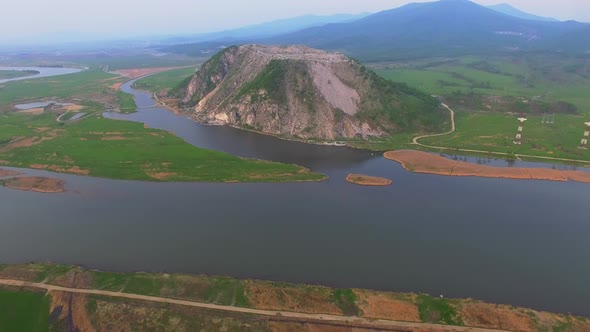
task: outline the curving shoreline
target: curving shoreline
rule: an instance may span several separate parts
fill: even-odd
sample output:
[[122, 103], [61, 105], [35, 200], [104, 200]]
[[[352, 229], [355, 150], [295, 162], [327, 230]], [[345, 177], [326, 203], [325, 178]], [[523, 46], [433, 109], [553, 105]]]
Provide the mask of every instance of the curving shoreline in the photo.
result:
[[488, 178], [497, 178], [527, 180], [539, 180], [565, 182], [572, 181], [586, 183], [590, 183], [590, 173], [586, 172], [566, 170], [559, 170], [544, 168], [523, 168], [517, 167], [511, 168], [487, 166], [452, 160], [446, 158], [435, 154], [413, 150], [398, 150], [386, 152], [383, 156], [387, 159], [399, 162], [406, 170], [417, 173], [451, 176], [470, 176]]

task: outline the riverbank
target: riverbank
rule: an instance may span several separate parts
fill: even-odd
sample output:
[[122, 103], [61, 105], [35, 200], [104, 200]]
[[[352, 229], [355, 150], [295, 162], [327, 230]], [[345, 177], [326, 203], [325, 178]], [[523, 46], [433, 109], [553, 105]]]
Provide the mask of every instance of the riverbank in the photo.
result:
[[[324, 325], [315, 331], [324, 331], [335, 326], [370, 330], [377, 328], [388, 330], [403, 328], [412, 331], [484, 331], [488, 329], [531, 332], [544, 330], [583, 331], [590, 328], [590, 320], [581, 317], [543, 312], [504, 305], [489, 304], [471, 299], [449, 299], [420, 294], [382, 292], [363, 289], [335, 289], [321, 286], [280, 283], [257, 280], [243, 280], [224, 277], [136, 273], [115, 273], [84, 269], [79, 267], [48, 264], [28, 264], [24, 265], [0, 265], [0, 287], [12, 289], [16, 287], [46, 291], [51, 295], [50, 315], [57, 320], [69, 319], [77, 328], [90, 327], [98, 331], [111, 330], [128, 330], [129, 324], [140, 324], [163, 315], [175, 320], [176, 324], [167, 321], [162, 325], [175, 331], [190, 330], [188, 317], [181, 317], [178, 313], [191, 307], [208, 312], [210, 317], [217, 317], [223, 313], [232, 315], [235, 321], [243, 323], [271, 323], [271, 331], [274, 322], [293, 322]], [[153, 312], [154, 308], [159, 308], [159, 312]], [[115, 314], [119, 319], [113, 320]]]
[[590, 173], [579, 171], [550, 169], [546, 168], [502, 167], [496, 167], [474, 164], [461, 161], [457, 161], [451, 160], [436, 154], [413, 150], [399, 150], [386, 152], [383, 156], [387, 159], [399, 162], [406, 170], [418, 173], [432, 174], [450, 176], [471, 176], [489, 178], [499, 178], [529, 180], [540, 180], [566, 182], [571, 181], [590, 183]]
[[349, 174], [345, 179], [350, 183], [365, 186], [388, 186], [392, 184], [391, 180], [384, 178], [365, 175], [359, 174]]

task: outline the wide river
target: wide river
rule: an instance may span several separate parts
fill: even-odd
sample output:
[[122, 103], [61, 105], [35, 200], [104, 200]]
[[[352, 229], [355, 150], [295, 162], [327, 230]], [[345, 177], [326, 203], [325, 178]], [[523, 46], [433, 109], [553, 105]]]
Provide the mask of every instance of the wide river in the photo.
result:
[[[0, 188], [0, 263], [48, 261], [119, 271], [153, 271], [221, 275], [348, 287], [427, 293], [449, 297], [472, 297], [488, 301], [562, 312], [590, 315], [590, 203], [589, 184], [454, 177], [413, 174], [377, 154], [348, 148], [307, 145], [225, 127], [204, 126], [160, 108], [149, 108], [155, 104], [149, 93], [133, 91], [128, 83], [122, 89], [135, 95], [140, 111], [132, 115], [104, 114], [108, 117], [142, 122], [152, 127], [168, 130], [197, 146], [229, 152], [237, 155], [300, 164], [330, 176], [330, 180], [320, 183], [263, 184], [155, 183], [111, 180], [32, 171], [28, 173], [54, 176], [66, 180], [68, 193], [45, 195]], [[394, 181], [394, 186], [375, 188], [361, 187], [346, 183], [345, 176], [350, 172], [389, 177]], [[475, 161], [505, 166], [507, 162], [480, 159]], [[537, 164], [519, 163], [528, 166], [542, 166]]]

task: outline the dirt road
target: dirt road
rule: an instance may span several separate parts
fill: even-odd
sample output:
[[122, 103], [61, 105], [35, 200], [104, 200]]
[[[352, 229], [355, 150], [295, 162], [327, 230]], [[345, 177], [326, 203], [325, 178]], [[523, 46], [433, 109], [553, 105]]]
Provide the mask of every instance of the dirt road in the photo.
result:
[[478, 328], [447, 326], [443, 325], [414, 323], [383, 320], [376, 320], [357, 317], [351, 317], [322, 314], [315, 314], [281, 311], [265, 310], [228, 306], [158, 297], [109, 291], [92, 289], [83, 289], [58, 286], [41, 283], [36, 283], [18, 280], [4, 279], [0, 279], [0, 285], [43, 289], [47, 291], [57, 291], [82, 294], [95, 295], [136, 300], [162, 303], [207, 309], [264, 316], [269, 316], [276, 320], [290, 320], [310, 322], [310, 323], [329, 324], [335, 326], [363, 328], [370, 329], [376, 329], [388, 331], [418, 331], [441, 332], [497, 332], [506, 330], [499, 330]]
[[414, 144], [426, 147], [432, 147], [417, 142], [421, 139], [429, 137], [434, 137], [448, 135], [453, 133], [456, 131], [455, 118], [455, 112], [447, 105], [443, 103], [441, 103], [442, 106], [449, 110], [449, 111], [451, 115], [452, 127], [450, 131], [448, 132], [437, 134], [426, 135], [415, 137], [413, 140], [413, 144]]

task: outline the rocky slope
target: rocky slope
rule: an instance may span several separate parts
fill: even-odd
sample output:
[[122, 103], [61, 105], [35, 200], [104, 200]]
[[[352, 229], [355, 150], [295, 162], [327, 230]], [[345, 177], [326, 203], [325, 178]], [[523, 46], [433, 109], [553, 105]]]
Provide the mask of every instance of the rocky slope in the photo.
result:
[[438, 131], [444, 128], [449, 115], [440, 109], [436, 100], [407, 86], [386, 81], [356, 62], [338, 53], [329, 53], [301, 46], [278, 47], [272, 46], [245, 45], [227, 48], [214, 56], [200, 68], [188, 85], [182, 102], [199, 120], [258, 130], [262, 132], [301, 139], [332, 139], [383, 137], [406, 131]]

